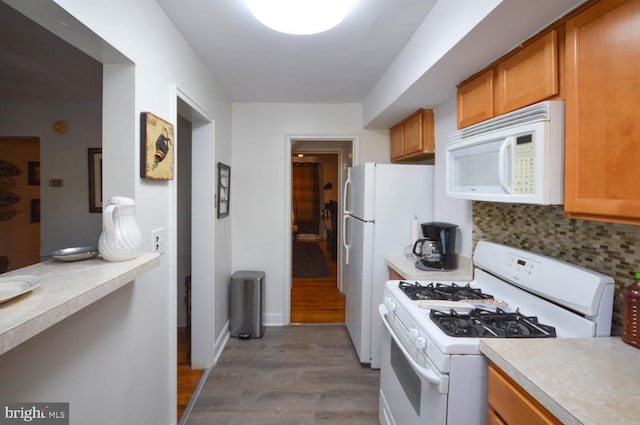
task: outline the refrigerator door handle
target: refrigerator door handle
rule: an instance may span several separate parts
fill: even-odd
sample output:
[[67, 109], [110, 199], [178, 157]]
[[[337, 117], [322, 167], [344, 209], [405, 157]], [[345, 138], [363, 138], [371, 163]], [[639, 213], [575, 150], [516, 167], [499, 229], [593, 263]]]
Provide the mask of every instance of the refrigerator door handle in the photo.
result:
[[[347, 178], [344, 184], [343, 197], [343, 214], [346, 215], [350, 215], [351, 213], [348, 209], [347, 201], [348, 197], [348, 188], [350, 187], [351, 183], [351, 170], [350, 166], [347, 170]], [[346, 243], [345, 241], [345, 245], [346, 247]]]
[[349, 254], [350, 246], [347, 242], [347, 221], [350, 216], [348, 214], [344, 214], [343, 217], [343, 245], [345, 249], [345, 264], [349, 264]]
[[347, 170], [347, 178], [344, 184], [343, 197], [343, 228], [342, 232], [343, 240], [343, 245], [345, 249], [345, 264], [349, 264], [349, 252], [350, 246], [347, 242], [347, 222], [348, 218], [351, 214], [347, 207], [348, 191], [351, 184], [351, 166]]

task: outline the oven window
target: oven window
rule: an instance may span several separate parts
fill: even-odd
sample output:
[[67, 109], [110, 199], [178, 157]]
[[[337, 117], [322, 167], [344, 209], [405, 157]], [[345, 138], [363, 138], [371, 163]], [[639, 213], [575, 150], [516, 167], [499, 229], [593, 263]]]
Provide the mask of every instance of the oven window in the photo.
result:
[[390, 359], [392, 368], [402, 387], [406, 395], [413, 407], [418, 417], [420, 416], [421, 384], [421, 379], [414, 371], [393, 339], [391, 339]]

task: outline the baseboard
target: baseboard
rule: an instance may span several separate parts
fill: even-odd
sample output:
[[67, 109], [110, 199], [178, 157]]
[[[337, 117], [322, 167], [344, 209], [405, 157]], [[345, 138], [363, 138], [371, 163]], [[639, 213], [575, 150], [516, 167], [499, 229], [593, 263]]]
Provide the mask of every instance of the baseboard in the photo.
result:
[[216, 364], [224, 348], [230, 337], [229, 325], [229, 321], [228, 319], [224, 326], [224, 330], [214, 343], [213, 351], [214, 355], [213, 364]]
[[284, 316], [283, 314], [275, 313], [271, 313], [269, 314], [265, 314], [263, 317], [265, 327], [266, 326], [284, 326]]

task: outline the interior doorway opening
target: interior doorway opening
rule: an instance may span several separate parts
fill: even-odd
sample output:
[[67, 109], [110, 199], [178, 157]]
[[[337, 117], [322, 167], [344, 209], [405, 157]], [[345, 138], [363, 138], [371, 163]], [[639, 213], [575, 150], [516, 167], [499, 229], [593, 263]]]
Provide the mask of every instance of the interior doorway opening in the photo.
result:
[[211, 261], [214, 256], [213, 211], [214, 177], [211, 165], [214, 161], [214, 122], [184, 93], [177, 88], [177, 138], [176, 149], [177, 159], [176, 206], [177, 251], [176, 267], [177, 363], [177, 416], [181, 424], [185, 423], [201, 385], [213, 363], [214, 354], [211, 342], [214, 334], [213, 309], [215, 304], [213, 294], [214, 276]]
[[341, 233], [342, 189], [347, 167], [351, 165], [353, 146], [351, 140], [292, 140], [291, 145], [291, 185], [290, 190], [291, 212], [291, 248], [290, 323], [344, 323], [345, 299], [342, 289], [342, 260]]
[[40, 137], [18, 137], [0, 136], [0, 233], [2, 237], [0, 244], [0, 274], [40, 262], [40, 242], [41, 238], [40, 221]]

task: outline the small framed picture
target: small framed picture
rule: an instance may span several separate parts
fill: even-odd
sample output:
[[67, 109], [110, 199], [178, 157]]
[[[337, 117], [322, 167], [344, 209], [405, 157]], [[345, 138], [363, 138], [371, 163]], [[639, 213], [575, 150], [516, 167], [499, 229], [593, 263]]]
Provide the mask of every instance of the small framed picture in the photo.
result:
[[229, 215], [230, 187], [230, 168], [229, 166], [219, 162], [218, 165], [218, 183], [217, 206], [217, 217], [220, 218], [225, 217]]
[[88, 148], [89, 181], [89, 213], [98, 213], [102, 212], [102, 148]]
[[149, 112], [143, 112], [141, 115], [141, 142], [140, 173], [142, 178], [161, 180], [172, 180], [174, 172], [174, 129], [172, 124]]
[[28, 185], [40, 185], [40, 162], [34, 161], [28, 161]]
[[31, 199], [30, 204], [30, 222], [33, 223], [38, 223], [40, 222], [41, 212], [40, 203], [40, 199]]

